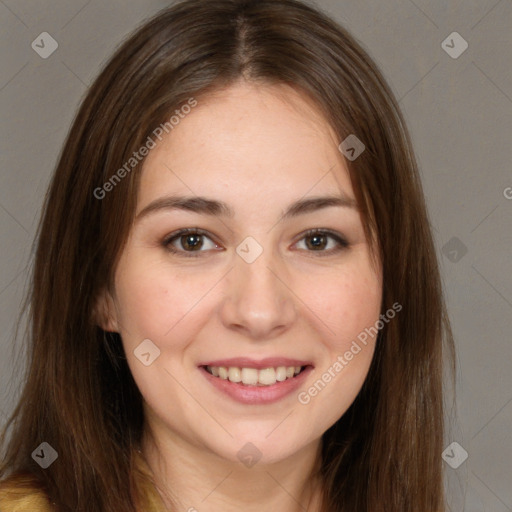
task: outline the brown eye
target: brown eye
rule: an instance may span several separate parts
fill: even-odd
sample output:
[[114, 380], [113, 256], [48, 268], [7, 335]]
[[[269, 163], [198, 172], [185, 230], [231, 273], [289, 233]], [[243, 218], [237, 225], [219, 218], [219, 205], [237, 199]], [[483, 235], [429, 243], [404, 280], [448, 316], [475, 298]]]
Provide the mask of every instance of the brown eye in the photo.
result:
[[[348, 242], [340, 235], [334, 232], [316, 229], [307, 232], [300, 241], [305, 240], [306, 249], [309, 252], [317, 252], [325, 254], [331, 254], [343, 250], [349, 246]], [[333, 243], [329, 243], [329, 239], [335, 242]]]
[[179, 240], [183, 248], [187, 249], [195, 250], [200, 249], [203, 244], [203, 240], [200, 238], [204, 235], [192, 234], [188, 234], [186, 235], [182, 235]]
[[[162, 244], [166, 249], [175, 254], [180, 254], [186, 256], [199, 256], [204, 252], [211, 249], [215, 249], [220, 247], [202, 230], [198, 229], [186, 228], [188, 229], [183, 229], [168, 236], [162, 243]], [[208, 242], [205, 243], [205, 239], [209, 240], [210, 246], [208, 248]]]
[[305, 244], [310, 248], [314, 250], [319, 249], [324, 249], [327, 244], [328, 244], [327, 239], [328, 237], [322, 234], [315, 234], [305, 238], [310, 242]]

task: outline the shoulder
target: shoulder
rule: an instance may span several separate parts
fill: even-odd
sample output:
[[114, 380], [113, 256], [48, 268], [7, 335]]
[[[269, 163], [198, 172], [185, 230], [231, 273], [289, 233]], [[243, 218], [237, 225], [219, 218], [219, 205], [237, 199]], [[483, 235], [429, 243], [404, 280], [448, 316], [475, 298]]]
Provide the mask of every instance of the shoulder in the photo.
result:
[[0, 482], [0, 511], [11, 512], [51, 512], [54, 510], [47, 495], [34, 481], [30, 476], [15, 476]]
[[[0, 512], [54, 512], [55, 510], [48, 496], [34, 477], [25, 474], [13, 476], [0, 481]], [[156, 512], [165, 510], [159, 493], [154, 484], [152, 473], [143, 455], [135, 451], [133, 473], [138, 509], [150, 512]]]

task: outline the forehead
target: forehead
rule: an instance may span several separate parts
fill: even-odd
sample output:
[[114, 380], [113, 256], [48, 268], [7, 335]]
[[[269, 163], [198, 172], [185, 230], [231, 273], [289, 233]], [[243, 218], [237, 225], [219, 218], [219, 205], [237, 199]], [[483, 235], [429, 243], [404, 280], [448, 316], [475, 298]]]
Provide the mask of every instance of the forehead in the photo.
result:
[[235, 196], [244, 200], [257, 197], [272, 199], [278, 194], [288, 194], [295, 199], [297, 195], [315, 194], [340, 190], [346, 195], [353, 196], [350, 179], [334, 132], [317, 107], [304, 95], [285, 85], [258, 85], [240, 82], [197, 99], [198, 104], [175, 125], [149, 153], [144, 162], [139, 198], [141, 204], [167, 192], [207, 195], [217, 194], [227, 197]]

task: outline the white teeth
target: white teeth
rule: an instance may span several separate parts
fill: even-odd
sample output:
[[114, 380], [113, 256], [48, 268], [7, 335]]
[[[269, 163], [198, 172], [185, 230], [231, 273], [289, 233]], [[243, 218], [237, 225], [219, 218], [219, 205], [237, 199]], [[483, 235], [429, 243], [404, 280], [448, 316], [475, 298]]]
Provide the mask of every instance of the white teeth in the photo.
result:
[[286, 367], [282, 366], [276, 369], [276, 380], [281, 382], [282, 381], [286, 380]]
[[241, 372], [242, 376], [242, 380], [243, 384], [248, 385], [256, 385], [258, 382], [258, 371], [257, 369], [249, 368], [243, 368]]
[[206, 366], [207, 371], [216, 377], [236, 383], [242, 383], [245, 385], [255, 385], [266, 386], [275, 384], [277, 382], [282, 382], [287, 379], [292, 378], [299, 373], [302, 367], [298, 366], [296, 367], [290, 366], [288, 367], [282, 366], [275, 368], [267, 368], [258, 370], [254, 368], [222, 367]]
[[241, 376], [241, 372], [240, 368], [234, 367], [230, 367], [228, 370], [228, 378], [231, 382], [235, 382], [236, 383], [241, 382], [242, 378]]
[[274, 368], [267, 368], [259, 371], [259, 383], [266, 385], [271, 385], [276, 383], [276, 372]]

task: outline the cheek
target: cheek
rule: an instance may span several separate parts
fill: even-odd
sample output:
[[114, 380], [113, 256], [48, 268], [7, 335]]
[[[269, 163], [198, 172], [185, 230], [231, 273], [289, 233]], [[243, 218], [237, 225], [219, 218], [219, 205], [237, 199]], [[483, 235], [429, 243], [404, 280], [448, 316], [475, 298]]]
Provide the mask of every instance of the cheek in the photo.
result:
[[318, 281], [320, 285], [314, 294], [310, 294], [311, 300], [307, 303], [313, 311], [317, 312], [318, 317], [323, 323], [326, 334], [325, 341], [330, 351], [343, 352], [349, 349], [351, 343], [358, 335], [377, 322], [380, 313], [382, 294], [381, 279], [367, 266], [359, 266], [340, 272], [329, 279], [322, 279]]
[[302, 391], [298, 399], [315, 420], [310, 426], [318, 431], [324, 430], [342, 416], [354, 401], [367, 376], [374, 352], [377, 333], [374, 327], [379, 319], [382, 295], [381, 275], [375, 273], [369, 265], [355, 263], [334, 274], [329, 278], [317, 279], [318, 286], [313, 293], [309, 295], [311, 299], [306, 306], [317, 315], [309, 315], [311, 322], [315, 322], [317, 333], [320, 329], [324, 334], [320, 336], [322, 357], [320, 366], [315, 369], [310, 386]]
[[[176, 392], [171, 403], [169, 400], [169, 390], [179, 388], [175, 379], [183, 381], [182, 357], [207, 315], [203, 314], [200, 301], [212, 287], [212, 276], [206, 280], [204, 275], [191, 279], [190, 274], [173, 270], [159, 262], [133, 260], [120, 263], [116, 283], [117, 309], [123, 343], [131, 373], [145, 401], [153, 410], [162, 411], [162, 405], [165, 404], [165, 414], [170, 414], [179, 419], [194, 407], [186, 394]], [[149, 339], [159, 350], [158, 357], [146, 367], [135, 355], [142, 341]], [[154, 349], [150, 346], [150, 352]]]
[[127, 340], [131, 343], [147, 338], [154, 340], [159, 346], [168, 344], [167, 340], [174, 338], [173, 344], [176, 340], [175, 332], [180, 332], [179, 338], [186, 342], [186, 334], [182, 330], [187, 327], [188, 323], [182, 321], [208, 291], [211, 286], [208, 279], [191, 279], [190, 274], [171, 271], [159, 264], [151, 265], [126, 264], [120, 272], [116, 284], [118, 311], [121, 329], [127, 334]]

